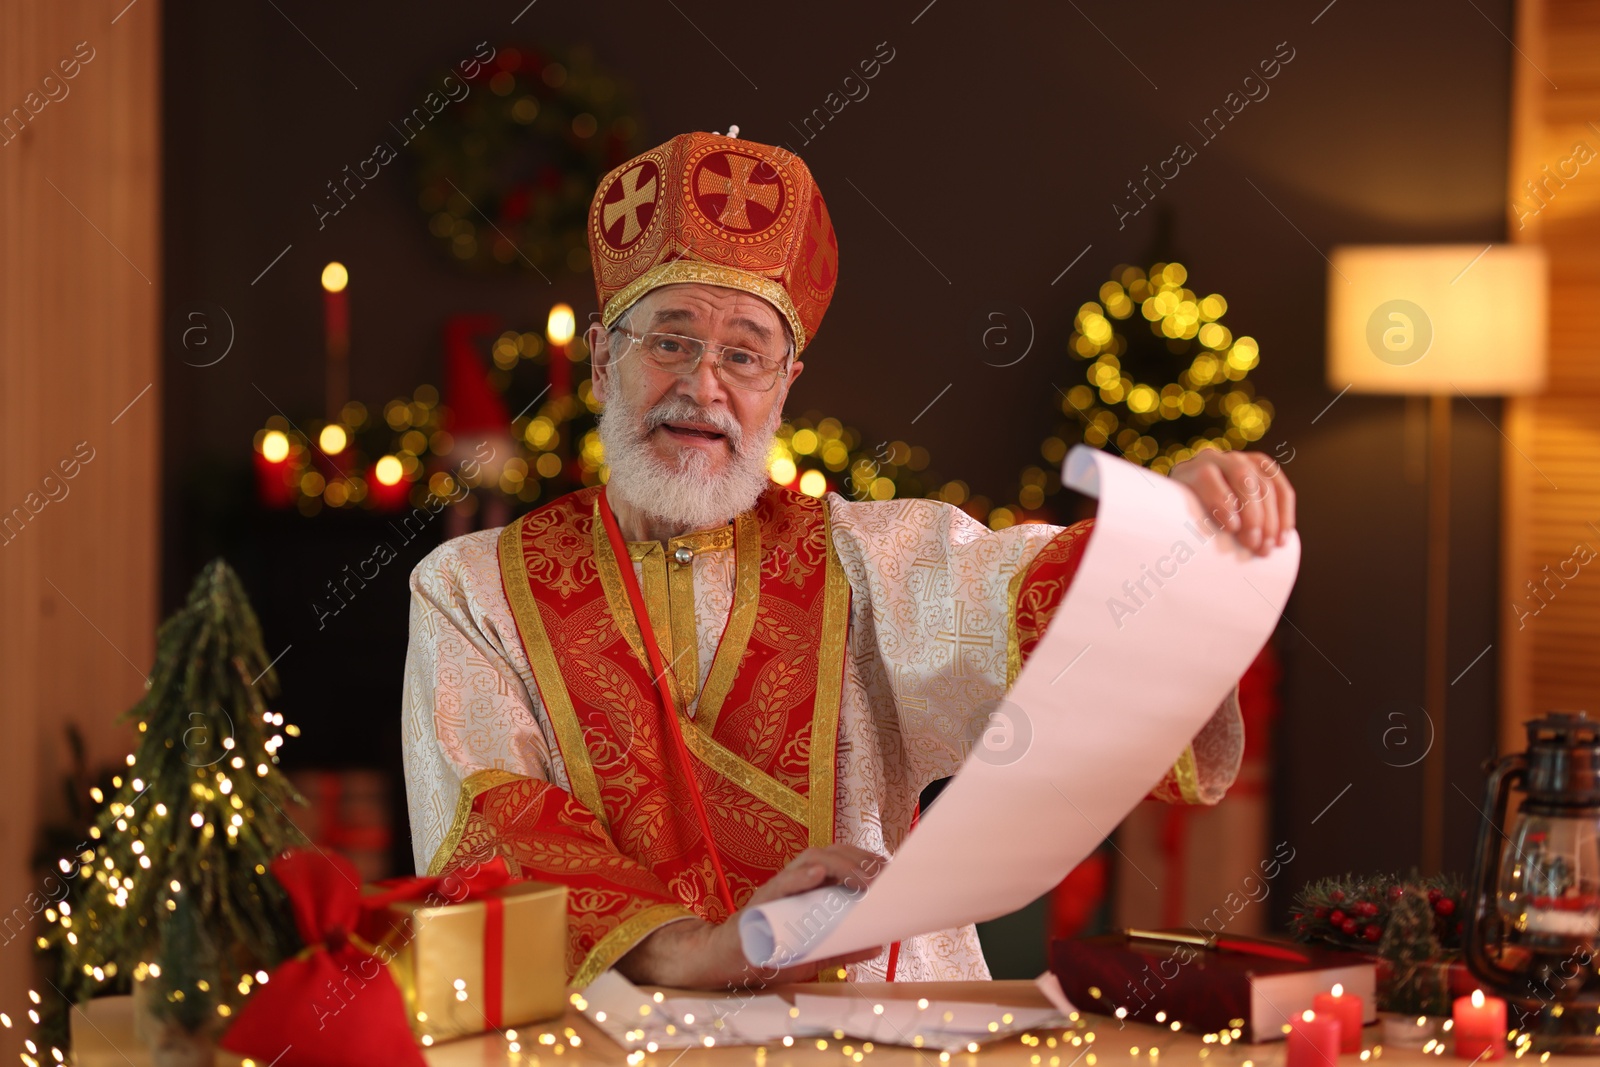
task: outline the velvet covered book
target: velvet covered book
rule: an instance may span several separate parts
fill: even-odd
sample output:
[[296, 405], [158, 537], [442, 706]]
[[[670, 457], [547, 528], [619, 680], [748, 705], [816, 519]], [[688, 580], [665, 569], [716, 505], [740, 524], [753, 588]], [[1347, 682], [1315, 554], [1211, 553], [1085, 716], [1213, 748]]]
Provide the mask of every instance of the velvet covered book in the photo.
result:
[[1126, 1008], [1126, 1019], [1157, 1025], [1178, 1024], [1207, 1034], [1239, 1028], [1241, 1041], [1259, 1042], [1282, 1038], [1284, 1025], [1312, 1007], [1313, 997], [1341, 983], [1344, 993], [1361, 996], [1367, 1023], [1375, 1020], [1376, 961], [1360, 954], [1276, 940], [1242, 937], [1203, 938], [1192, 930], [1154, 931], [1139, 937], [1124, 933], [1052, 942], [1050, 965], [1068, 998], [1079, 1010], [1110, 1015]]

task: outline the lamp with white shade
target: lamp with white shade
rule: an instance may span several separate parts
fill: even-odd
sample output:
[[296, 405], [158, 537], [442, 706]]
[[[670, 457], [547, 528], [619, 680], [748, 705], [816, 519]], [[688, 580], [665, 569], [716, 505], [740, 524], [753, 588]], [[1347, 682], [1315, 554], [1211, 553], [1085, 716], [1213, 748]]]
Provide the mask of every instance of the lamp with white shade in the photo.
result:
[[1544, 388], [1547, 339], [1547, 267], [1543, 249], [1532, 245], [1349, 246], [1333, 251], [1328, 279], [1328, 384], [1337, 391], [1429, 396], [1427, 601], [1425, 647], [1425, 708], [1434, 731], [1423, 762], [1422, 873], [1437, 874], [1443, 867], [1449, 534], [1450, 422], [1452, 397], [1526, 395]]

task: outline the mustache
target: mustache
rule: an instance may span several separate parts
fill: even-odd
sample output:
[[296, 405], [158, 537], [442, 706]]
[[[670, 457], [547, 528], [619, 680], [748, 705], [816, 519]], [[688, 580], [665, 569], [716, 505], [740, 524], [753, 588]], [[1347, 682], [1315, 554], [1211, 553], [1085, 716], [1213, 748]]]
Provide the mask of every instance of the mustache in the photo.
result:
[[737, 454], [742, 452], [743, 430], [735, 418], [726, 411], [704, 408], [685, 397], [676, 396], [663, 399], [643, 416], [640, 436], [641, 440], [664, 424], [671, 422], [697, 422], [709, 425], [725, 436], [732, 450]]

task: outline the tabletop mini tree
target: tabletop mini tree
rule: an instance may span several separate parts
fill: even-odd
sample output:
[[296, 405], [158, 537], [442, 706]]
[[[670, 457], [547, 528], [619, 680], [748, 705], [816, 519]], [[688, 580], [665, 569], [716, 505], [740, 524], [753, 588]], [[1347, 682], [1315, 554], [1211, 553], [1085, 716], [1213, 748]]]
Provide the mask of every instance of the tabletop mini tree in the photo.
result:
[[1422, 890], [1407, 887], [1394, 901], [1379, 944], [1379, 954], [1388, 964], [1379, 986], [1386, 1009], [1406, 1015], [1443, 1015], [1449, 1013], [1449, 987], [1446, 973], [1436, 966], [1445, 954], [1436, 931], [1437, 917], [1435, 905]]
[[[62, 949], [61, 992], [76, 1002], [130, 976], [139, 983], [146, 1010], [163, 1027], [197, 1035], [219, 1031], [258, 980], [256, 974], [299, 948], [283, 891], [266, 871], [275, 855], [303, 839], [283, 809], [298, 798], [276, 763], [283, 736], [299, 732], [266, 706], [278, 683], [264, 648], [258, 621], [235, 573], [219, 558], [203, 569], [182, 609], [160, 625], [155, 664], [144, 698], [123, 717], [136, 723], [140, 742], [113, 783], [115, 791], [90, 830], [88, 847], [60, 864], [78, 877], [70, 898], [45, 916], [53, 923], [40, 947]], [[108, 799], [96, 788], [96, 802]]]

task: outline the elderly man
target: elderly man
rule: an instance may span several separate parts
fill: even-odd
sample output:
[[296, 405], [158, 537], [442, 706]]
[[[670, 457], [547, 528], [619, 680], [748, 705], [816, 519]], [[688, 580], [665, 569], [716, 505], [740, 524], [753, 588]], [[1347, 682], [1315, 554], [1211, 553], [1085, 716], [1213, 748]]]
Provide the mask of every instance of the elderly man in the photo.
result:
[[[403, 702], [407, 780], [417, 867], [437, 872], [500, 854], [522, 875], [569, 886], [568, 978], [579, 988], [612, 965], [637, 980], [691, 988], [844, 974], [856, 979], [946, 980], [988, 977], [973, 927], [924, 934], [860, 958], [757, 975], [743, 961], [733, 917], [749, 904], [868, 876], [907, 834], [923, 787], [954, 772], [1047, 625], [1080, 559], [1090, 523], [988, 530], [955, 507], [928, 499], [859, 502], [806, 496], [771, 483], [765, 464], [787, 397], [835, 287], [838, 248], [827, 209], [805, 164], [784, 150], [709, 133], [681, 135], [607, 174], [591, 205], [590, 237], [601, 315], [588, 332], [608, 482], [557, 499], [505, 527], [447, 541], [412, 573], [411, 637]], [[1267, 457], [1206, 452], [1172, 471], [1252, 547], [1265, 553], [1294, 526], [1293, 493]], [[1153, 793], [1174, 802], [1215, 803], [1235, 777], [1242, 748], [1242, 722], [1230, 696]]]

